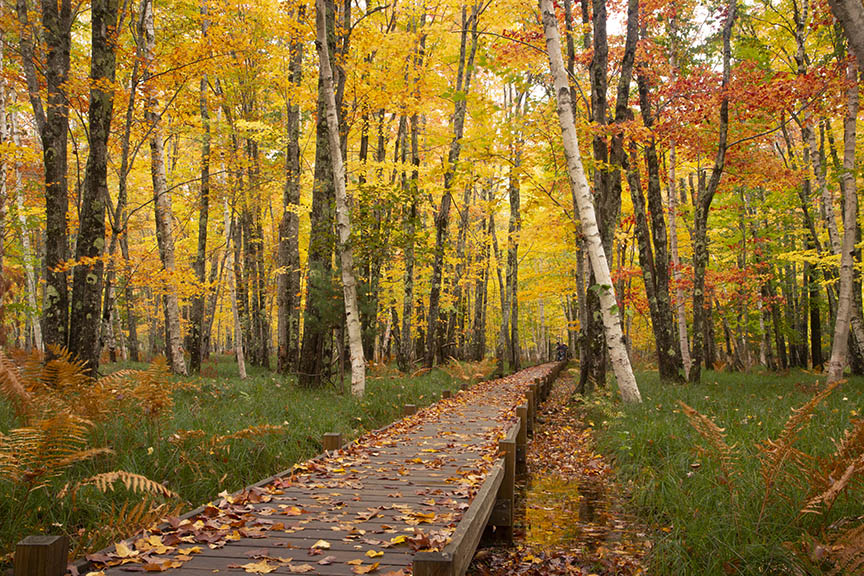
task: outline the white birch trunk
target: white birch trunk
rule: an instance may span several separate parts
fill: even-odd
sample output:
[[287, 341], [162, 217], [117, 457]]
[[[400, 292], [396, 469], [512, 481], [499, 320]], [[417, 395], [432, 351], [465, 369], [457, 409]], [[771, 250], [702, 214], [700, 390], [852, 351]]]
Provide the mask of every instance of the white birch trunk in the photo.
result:
[[675, 168], [676, 162], [675, 142], [672, 140], [670, 148], [669, 183], [668, 187], [669, 207], [669, 219], [670, 247], [672, 263], [672, 272], [675, 285], [675, 306], [678, 330], [680, 352], [685, 376], [685, 380], [689, 380], [689, 373], [692, 362], [690, 357], [685, 305], [686, 302], [684, 292], [681, 285], [680, 258], [678, 248], [677, 217], [677, 184]]
[[[33, 341], [36, 349], [43, 351], [43, 344], [37, 297], [37, 286], [33, 253], [24, 208], [23, 187], [21, 163], [16, 161], [13, 166], [15, 185], [16, 206], [21, 230], [21, 237], [25, 274], [27, 285], [28, 314], [33, 332]], [[11, 130], [11, 137], [16, 148], [20, 148], [21, 144], [17, 123], [17, 114], [13, 109], [9, 115], [10, 123], [8, 129], [5, 120], [5, 96], [4, 94], [3, 118], [0, 122], [0, 128], [4, 132], [0, 138], [0, 142], [8, 142], [9, 135], [7, 131]], [[1, 197], [6, 198], [6, 179], [7, 171], [5, 160], [3, 166], [2, 180], [4, 189]]]
[[855, 173], [856, 122], [859, 106], [858, 84], [857, 80], [858, 72], [857, 66], [854, 60], [848, 64], [847, 79], [851, 82], [847, 92], [847, 111], [844, 121], [844, 147], [843, 170], [844, 226], [839, 277], [840, 283], [838, 306], [827, 379], [829, 383], [840, 380], [847, 362], [848, 350], [848, 338], [854, 302], [853, 292], [854, 284], [854, 260], [857, 208], [857, 193]]
[[835, 213], [833, 196], [830, 189], [827, 184], [821, 160], [819, 149], [816, 142], [815, 130], [813, 126], [808, 126], [805, 130], [806, 144], [809, 148], [810, 158], [813, 172], [820, 191], [823, 218], [824, 218], [829, 235], [829, 240], [832, 248], [832, 252], [836, 255], [840, 254], [842, 247], [842, 242], [840, 235]]
[[[238, 366], [238, 373], [241, 380], [245, 380], [247, 376], [245, 361], [243, 337], [236, 297], [236, 275], [234, 271], [233, 251], [231, 247], [232, 231], [231, 220], [231, 213], [229, 207], [227, 197], [224, 201], [224, 223], [226, 259], [225, 264], [226, 270], [230, 271], [230, 277], [227, 282], [229, 287], [229, 296], [231, 304], [234, 330], [233, 330], [235, 353]], [[224, 174], [224, 168], [219, 172]]]
[[156, 92], [151, 80], [153, 63], [155, 58], [155, 32], [152, 0], [143, 2], [142, 8], [144, 12], [142, 19], [143, 27], [145, 81], [145, 118], [152, 127], [150, 139], [151, 159], [151, 174], [153, 185], [156, 232], [163, 268], [168, 278], [164, 299], [164, 310], [166, 326], [168, 362], [173, 372], [185, 375], [187, 371], [183, 353], [179, 304], [176, 289], [173, 285], [176, 271], [172, 225], [172, 214], [171, 197], [168, 191], [164, 155], [164, 143], [162, 137]]
[[557, 98], [557, 107], [571, 187], [576, 198], [583, 232], [586, 240], [590, 262], [597, 282], [600, 287], [599, 296], [607, 347], [622, 399], [626, 402], [641, 402], [641, 398], [623, 339], [617, 303], [607, 260], [602, 245], [591, 195], [580, 156], [577, 133], [575, 127], [568, 80], [562, 57], [558, 24], [552, 0], [540, 0], [540, 8], [550, 66]]
[[317, 40], [316, 45], [319, 55], [320, 72], [323, 86], [330, 148], [333, 167], [333, 175], [336, 198], [336, 214], [340, 248], [341, 274], [351, 361], [351, 386], [352, 394], [359, 397], [365, 393], [365, 362], [362, 343], [362, 333], [358, 308], [354, 273], [353, 250], [351, 243], [351, 222], [348, 207], [345, 180], [345, 172], [340, 143], [339, 126], [327, 40], [326, 19], [326, 8], [323, 0], [317, 0], [316, 5]]

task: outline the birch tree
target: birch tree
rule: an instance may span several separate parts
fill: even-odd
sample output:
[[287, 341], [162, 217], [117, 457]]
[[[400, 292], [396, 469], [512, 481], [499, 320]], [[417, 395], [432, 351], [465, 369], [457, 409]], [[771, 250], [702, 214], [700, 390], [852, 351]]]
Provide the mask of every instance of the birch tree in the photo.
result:
[[142, 5], [143, 15], [141, 20], [143, 28], [140, 33], [144, 46], [145, 119], [150, 126], [151, 175], [153, 186], [156, 234], [161, 260], [167, 283], [163, 297], [163, 306], [167, 333], [166, 354], [171, 370], [175, 373], [185, 375], [187, 371], [182, 348], [182, 341], [179, 304], [176, 289], [170, 285], [173, 281], [176, 270], [172, 224], [172, 210], [171, 195], [167, 188], [167, 180], [164, 156], [164, 144], [160, 126], [161, 121], [153, 78], [153, 65], [155, 57], [155, 32], [152, 0], [143, 0]]
[[347, 200], [345, 177], [345, 170], [340, 142], [339, 125], [327, 39], [326, 6], [323, 0], [316, 0], [316, 22], [317, 36], [316, 45], [319, 55], [319, 64], [325, 103], [330, 152], [333, 166], [333, 178], [336, 197], [336, 214], [338, 233], [342, 283], [351, 361], [351, 391], [356, 396], [363, 396], [365, 389], [365, 364], [354, 271], [353, 250], [351, 244], [351, 223]]
[[561, 128], [570, 184], [577, 201], [577, 206], [592, 268], [596, 281], [608, 351], [622, 398], [625, 402], [641, 402], [641, 398], [623, 338], [617, 304], [608, 264], [601, 240], [591, 195], [581, 159], [570, 97], [570, 89], [563, 62], [557, 18], [552, 0], [540, 0], [540, 8], [551, 72], [553, 77], [559, 123]]
[[844, 211], [844, 230], [842, 242], [840, 273], [840, 289], [831, 355], [828, 372], [828, 383], [841, 379], [847, 360], [850, 323], [853, 314], [854, 258], [856, 235], [857, 206], [856, 165], [855, 155], [856, 145], [856, 122], [859, 108], [858, 79], [858, 68], [854, 58], [848, 65], [847, 77], [849, 84], [847, 91], [847, 111], [844, 121], [844, 150], [842, 179], [843, 183]]

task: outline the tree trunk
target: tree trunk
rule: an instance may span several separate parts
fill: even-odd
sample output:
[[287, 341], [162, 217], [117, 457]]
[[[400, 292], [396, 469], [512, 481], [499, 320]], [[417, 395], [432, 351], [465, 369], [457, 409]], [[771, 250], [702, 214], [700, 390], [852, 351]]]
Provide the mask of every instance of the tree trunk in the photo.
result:
[[558, 24], [552, 0], [540, 0], [540, 8], [550, 65], [558, 104], [557, 109], [564, 145], [571, 188], [577, 200], [577, 206], [588, 247], [589, 257], [598, 283], [607, 345], [622, 399], [627, 402], [640, 402], [641, 398], [623, 340], [617, 304], [608, 265], [600, 236], [590, 191], [580, 156], [568, 81], [562, 60]]
[[[284, 374], [292, 371], [297, 367], [300, 344], [301, 268], [299, 245], [300, 180], [301, 174], [300, 119], [299, 94], [291, 92], [286, 113], [287, 144], [285, 169], [286, 173], [283, 204], [285, 209], [279, 226], [279, 262], [282, 269], [277, 278], [278, 302], [278, 353], [277, 364], [279, 372]], [[302, 83], [303, 44], [299, 37], [292, 39], [289, 67], [291, 89], [299, 92]], [[297, 22], [303, 21], [305, 9], [301, 5], [298, 9]]]
[[707, 223], [711, 204], [720, 182], [725, 165], [728, 140], [729, 104], [727, 89], [730, 80], [731, 66], [731, 35], [737, 8], [737, 0], [730, 0], [722, 33], [723, 66], [721, 88], [721, 98], [719, 114], [719, 130], [717, 151], [710, 179], [705, 187], [700, 183], [698, 196], [695, 207], [693, 249], [694, 275], [693, 305], [694, 311], [693, 331], [694, 337], [692, 358], [693, 362], [689, 376], [690, 382], [699, 382], [701, 375], [701, 366], [704, 355], [704, 328], [711, 317], [706, 318], [705, 299], [705, 277], [708, 261]]
[[835, 382], [842, 378], [847, 360], [848, 338], [855, 300], [852, 293], [854, 282], [854, 259], [857, 209], [856, 162], [855, 156], [856, 146], [856, 124], [859, 107], [858, 80], [859, 73], [855, 60], [848, 64], [847, 79], [850, 85], [847, 91], [847, 112], [844, 121], [844, 149], [843, 166], [844, 226], [840, 272], [840, 294], [832, 344], [832, 350], [828, 372], [828, 382]]
[[[207, 283], [206, 267], [207, 259], [207, 229], [209, 214], [210, 192], [210, 159], [211, 135], [208, 96], [208, 77], [204, 73], [199, 84], [199, 110], [202, 126], [200, 191], [197, 248], [197, 252], [193, 267], [199, 285], [192, 302], [190, 333], [190, 372], [196, 374], [200, 372], [203, 355], [204, 332], [206, 327], [205, 317], [207, 297], [210, 289]], [[201, 4], [202, 26], [202, 36], [206, 39], [208, 25], [206, 0]]]
[[151, 175], [153, 184], [156, 236], [164, 273], [168, 279], [163, 298], [163, 304], [166, 328], [166, 354], [171, 371], [178, 374], [187, 374], [186, 366], [183, 354], [179, 304], [176, 287], [172, 285], [176, 272], [172, 219], [171, 196], [167, 189], [167, 181], [164, 157], [164, 147], [161, 130], [156, 90], [152, 83], [153, 67], [155, 55], [155, 33], [152, 0], [145, 0], [142, 7], [143, 11], [141, 37], [144, 43], [145, 119], [150, 127]]
[[[44, 348], [37, 301], [38, 293], [36, 272], [34, 268], [35, 257], [31, 246], [30, 237], [24, 210], [22, 171], [20, 162], [16, 161], [13, 167], [15, 186], [16, 207], [21, 228], [21, 240], [27, 288], [28, 316], [32, 326], [34, 347], [43, 352]], [[17, 118], [17, 113], [13, 110], [9, 113], [11, 136], [16, 147], [20, 147], [20, 137], [18, 133]], [[0, 120], [0, 128], [6, 129], [6, 111], [2, 110], [3, 116]], [[6, 186], [5, 161], [4, 162], [4, 174], [0, 174], [2, 178], [2, 186]], [[8, 135], [4, 133], [0, 141], [4, 142], [8, 141]], [[8, 200], [8, 196], [3, 192], [1, 201]]]
[[858, 62], [864, 62], [864, 6], [860, 0], [828, 0], [832, 13], [841, 25], [848, 41], [850, 50], [855, 56]]
[[351, 245], [351, 222], [348, 207], [345, 183], [345, 173], [340, 142], [339, 125], [334, 89], [334, 83], [330, 63], [327, 36], [327, 8], [324, 0], [317, 0], [316, 5], [317, 40], [316, 45], [318, 50], [325, 104], [336, 201], [336, 214], [339, 237], [341, 270], [347, 327], [351, 357], [352, 395], [363, 396], [365, 389], [365, 363], [354, 272], [353, 249]]
[[682, 288], [681, 265], [678, 248], [677, 215], [676, 166], [676, 149], [675, 144], [673, 140], [670, 144], [669, 161], [669, 182], [668, 189], [670, 246], [673, 281], [675, 285], [675, 308], [678, 331], [678, 344], [683, 366], [685, 378], [689, 378], [689, 372], [692, 364], [690, 354], [687, 327], [684, 289]]
[[[332, 279], [332, 263], [335, 239], [333, 233], [334, 221], [333, 206], [335, 199], [332, 158], [329, 146], [325, 94], [322, 80], [319, 76], [318, 91], [313, 195], [310, 219], [311, 232], [309, 243], [307, 265], [307, 292], [303, 326], [302, 345], [298, 370], [298, 383], [307, 386], [318, 386], [331, 377], [331, 359], [333, 351], [332, 333], [334, 328], [342, 323], [342, 308], [333, 306], [338, 299]], [[335, 53], [337, 42], [335, 31], [335, 1], [326, 0], [328, 53]], [[341, 90], [337, 89], [335, 94], [337, 109], [341, 108]], [[337, 84], [344, 82], [344, 75], [336, 66]]]
[[[29, 96], [42, 145], [45, 187], [46, 227], [44, 264], [46, 285], [43, 306], [43, 336], [46, 349], [66, 347], [68, 343], [69, 301], [66, 273], [64, 267], [68, 255], [67, 224], [68, 199], [67, 180], [67, 150], [69, 123], [69, 102], [65, 90], [70, 65], [71, 29], [77, 10], [73, 10], [71, 0], [60, 0], [56, 2], [41, 1], [41, 22], [36, 26], [29, 22], [29, 6], [27, 0], [16, 0], [16, 9], [21, 28], [20, 47]], [[41, 31], [40, 53], [45, 57], [38, 74], [36, 68], [36, 48], [33, 43], [40, 40], [37, 29]], [[41, 77], [45, 80], [47, 96], [44, 109], [40, 92]]]
[[99, 365], [101, 302], [104, 266], [106, 204], [108, 199], [107, 176], [108, 150], [107, 146], [113, 109], [114, 94], [112, 85], [114, 81], [116, 64], [114, 31], [118, 16], [118, 0], [93, 0], [91, 7], [91, 45], [90, 98], [88, 114], [90, 142], [79, 218], [80, 222], [76, 246], [76, 265], [74, 270], [69, 333], [69, 351], [87, 364], [87, 371], [93, 376], [97, 375]]
[[227, 197], [224, 202], [224, 221], [225, 247], [227, 255], [225, 267], [232, 272], [228, 280], [229, 290], [229, 297], [231, 305], [234, 330], [233, 331], [234, 336], [233, 340], [235, 355], [238, 367], [238, 373], [241, 380], [247, 377], [245, 362], [244, 346], [243, 339], [243, 330], [238, 309], [236, 288], [237, 276], [236, 272], [233, 272], [234, 261], [233, 252], [231, 246], [232, 240], [236, 245], [237, 241], [236, 231], [232, 225], [233, 220], [229, 207]]
[[[451, 193], [460, 154], [467, 106], [467, 97], [470, 87], [479, 35], [477, 28], [479, 13], [479, 4], [474, 4], [470, 17], [467, 14], [467, 8], [463, 6], [460, 51], [455, 91], [458, 96], [454, 105], [453, 126], [453, 135], [449, 149], [447, 166], [444, 176], [444, 190], [440, 206], [436, 218], [436, 239], [434, 254], [428, 318], [427, 317], [428, 332], [426, 340], [425, 365], [431, 369], [434, 363], [441, 329], [439, 315], [441, 288], [443, 276], [444, 256], [449, 218], [450, 207], [452, 200]], [[469, 32], [471, 37], [471, 47], [466, 46]]]
[[[509, 194], [510, 214], [508, 229], [507, 273], [507, 284], [510, 320], [510, 353], [509, 362], [511, 371], [517, 371], [521, 369], [519, 328], [518, 271], [519, 262], [518, 251], [522, 222], [520, 210], [520, 173], [522, 161], [522, 141], [521, 128], [517, 126], [511, 148], [508, 190]], [[522, 115], [522, 94], [517, 93], [516, 99], [512, 104], [514, 110], [510, 121], [519, 122]]]

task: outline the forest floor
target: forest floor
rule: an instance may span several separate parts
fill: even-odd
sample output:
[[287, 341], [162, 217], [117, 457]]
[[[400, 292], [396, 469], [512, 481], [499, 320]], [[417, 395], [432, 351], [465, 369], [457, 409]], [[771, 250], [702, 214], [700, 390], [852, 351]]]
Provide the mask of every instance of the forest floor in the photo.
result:
[[634, 516], [625, 512], [626, 503], [625, 494], [608, 462], [596, 449], [594, 423], [583, 406], [573, 402], [573, 393], [578, 380], [578, 369], [571, 368], [560, 376], [538, 414], [534, 437], [529, 441], [527, 457], [529, 472], [518, 492], [516, 526], [513, 546], [480, 549], [468, 574], [476, 576], [499, 576], [610, 575], [633, 576], [644, 573], [643, 559], [651, 547], [645, 528]]

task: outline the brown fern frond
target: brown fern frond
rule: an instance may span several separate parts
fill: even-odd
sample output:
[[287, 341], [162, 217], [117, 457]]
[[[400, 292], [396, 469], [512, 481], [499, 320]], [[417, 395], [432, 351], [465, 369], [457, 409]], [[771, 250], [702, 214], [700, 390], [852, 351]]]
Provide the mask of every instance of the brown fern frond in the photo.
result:
[[776, 440], [769, 440], [758, 446], [760, 452], [759, 457], [762, 464], [761, 472], [764, 488], [763, 499], [759, 519], [763, 517], [769, 500], [776, 492], [782, 496], [782, 491], [774, 489], [785, 480], [791, 483], [800, 483], [812, 474], [811, 458], [794, 447], [800, 433], [811, 420], [817, 406], [823, 402], [836, 388], [841, 383], [837, 381], [829, 384], [813, 396], [802, 406], [793, 410], [783, 429]]
[[819, 461], [819, 465], [815, 468], [814, 473], [809, 476], [810, 487], [807, 501], [800, 514], [825, 512], [830, 510], [835, 500], [840, 494], [851, 486], [861, 481], [864, 470], [864, 420], [853, 420], [850, 428], [845, 431], [843, 439], [836, 443], [836, 448], [831, 457]]
[[146, 493], [160, 495], [171, 498], [179, 498], [179, 495], [160, 483], [149, 479], [142, 475], [121, 470], [98, 474], [81, 481], [80, 486], [93, 486], [102, 492], [114, 491], [114, 485], [118, 482], [123, 483], [127, 490], [137, 493]]
[[191, 430], [178, 430], [170, 435], [168, 438], [168, 442], [172, 444], [179, 444], [191, 439], [198, 439], [203, 438], [206, 434], [203, 430], [197, 429]]
[[0, 349], [0, 392], [12, 405], [18, 417], [25, 421], [29, 415], [32, 408], [32, 395], [28, 392], [23, 383], [17, 366]]
[[735, 447], [727, 444], [726, 440], [725, 429], [720, 427], [709, 417], [700, 413], [682, 401], [678, 401], [679, 404], [687, 417], [690, 424], [709, 445], [711, 452], [721, 465], [721, 470], [727, 480], [731, 481], [733, 476], [732, 465], [736, 456]]
[[832, 567], [829, 573], [832, 576], [859, 576], [864, 574], [864, 524], [860, 524], [840, 534], [829, 546], [821, 546], [820, 550]]

